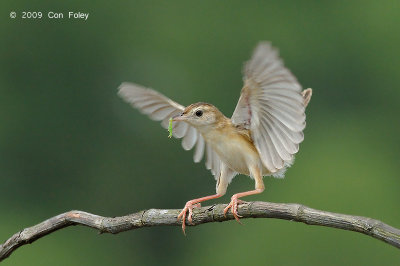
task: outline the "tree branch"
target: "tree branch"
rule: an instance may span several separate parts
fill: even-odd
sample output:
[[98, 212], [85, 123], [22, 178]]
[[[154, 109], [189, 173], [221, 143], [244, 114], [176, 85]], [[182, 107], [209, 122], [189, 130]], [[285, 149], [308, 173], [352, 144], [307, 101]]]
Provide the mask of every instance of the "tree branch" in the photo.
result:
[[[15, 234], [0, 246], [0, 262], [12, 254], [11, 253], [21, 246], [31, 243], [40, 238], [60, 229], [73, 225], [84, 225], [98, 230], [102, 233], [110, 233], [114, 234], [125, 231], [146, 227], [165, 225], [181, 226], [181, 222], [177, 221], [177, 216], [181, 210], [175, 209], [171, 210], [149, 209], [125, 216], [117, 217], [113, 218], [100, 216], [81, 211], [71, 211], [55, 216], [36, 225], [25, 229]], [[366, 217], [346, 215], [318, 210], [299, 204], [271, 203], [267, 202], [247, 202], [239, 206], [239, 214], [245, 218], [275, 218], [296, 221], [311, 225], [317, 225], [331, 227], [358, 232], [374, 237], [394, 246], [400, 249], [400, 230], [392, 227], [380, 221]], [[225, 203], [216, 205], [194, 209], [193, 220], [193, 225], [198, 225], [211, 222], [221, 222], [234, 219], [230, 212], [225, 218], [222, 210], [226, 207]]]

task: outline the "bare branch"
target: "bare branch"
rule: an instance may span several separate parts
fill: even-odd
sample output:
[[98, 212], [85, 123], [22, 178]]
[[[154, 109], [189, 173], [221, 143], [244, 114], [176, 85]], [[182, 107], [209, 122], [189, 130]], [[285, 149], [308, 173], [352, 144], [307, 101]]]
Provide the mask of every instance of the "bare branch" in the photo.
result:
[[[73, 225], [84, 225], [98, 230], [102, 233], [110, 233], [114, 234], [125, 231], [146, 227], [165, 225], [181, 226], [181, 223], [177, 221], [177, 216], [181, 210], [174, 209], [170, 210], [150, 209], [125, 216], [117, 217], [113, 218], [100, 216], [81, 211], [72, 211], [61, 214], [44, 221], [34, 226], [25, 229], [15, 234], [0, 246], [0, 261], [4, 260], [14, 251], [21, 246], [31, 243], [40, 238], [60, 229]], [[239, 214], [245, 218], [275, 218], [296, 221], [311, 225], [317, 225], [331, 227], [358, 232], [374, 237], [394, 246], [400, 249], [400, 230], [392, 227], [380, 221], [366, 217], [346, 215], [318, 210], [313, 209], [300, 204], [270, 203], [268, 202], [250, 202], [239, 205]], [[211, 222], [221, 222], [234, 219], [230, 213], [225, 218], [222, 210], [226, 207], [225, 203], [216, 205], [194, 209], [193, 221], [193, 225], [198, 225]]]

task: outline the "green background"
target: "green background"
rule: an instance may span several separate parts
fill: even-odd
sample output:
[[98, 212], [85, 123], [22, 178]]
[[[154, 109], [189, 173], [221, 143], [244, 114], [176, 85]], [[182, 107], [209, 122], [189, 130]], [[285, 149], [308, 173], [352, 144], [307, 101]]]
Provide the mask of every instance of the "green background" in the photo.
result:
[[[167, 138], [167, 131], [123, 102], [116, 94], [120, 82], [130, 81], [154, 88], [184, 105], [200, 101], [213, 103], [228, 116], [232, 114], [242, 86], [241, 67], [259, 40], [269, 40], [278, 48], [287, 65], [305, 88], [312, 87], [315, 93], [307, 110], [306, 136], [294, 163], [283, 180], [265, 178], [266, 192], [245, 200], [301, 203], [317, 209], [376, 218], [400, 228], [399, 194], [400, 102], [400, 1], [394, 1], [149, 1], [94, 1], [90, 3], [79, 1], [4, 1], [0, 3], [0, 229], [1, 242], [19, 230], [71, 209], [82, 210], [106, 216], [119, 216], [150, 208], [182, 208], [187, 200], [215, 192], [215, 181], [203, 163], [193, 164], [191, 152], [183, 151], [179, 140]], [[114, 235], [98, 235], [96, 231], [83, 227], [69, 227], [21, 248], [4, 261], [4, 265], [203, 265], [207, 264], [334, 265], [399, 265], [400, 250], [377, 240], [357, 233], [273, 219], [246, 219], [242, 227], [234, 221], [190, 227], [185, 238], [179, 227], [146, 228]], [[227, 196], [208, 203], [228, 202], [232, 194], [254, 188], [254, 181], [239, 175], [229, 187]], [[45, 19], [20, 19], [21, 11], [42, 11]], [[66, 19], [69, 11], [90, 13], [87, 21]], [[61, 20], [46, 18], [48, 11], [63, 12], [65, 17]], [[9, 12], [17, 11], [17, 19], [10, 19]]]

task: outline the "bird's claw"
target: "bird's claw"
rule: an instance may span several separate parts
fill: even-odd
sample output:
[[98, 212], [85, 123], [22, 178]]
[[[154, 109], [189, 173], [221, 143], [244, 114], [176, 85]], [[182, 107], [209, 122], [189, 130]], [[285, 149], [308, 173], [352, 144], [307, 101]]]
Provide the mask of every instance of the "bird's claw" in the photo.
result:
[[242, 216], [238, 214], [238, 205], [246, 202], [241, 200], [240, 200], [236, 197], [234, 195], [231, 199], [231, 201], [224, 210], [224, 215], [226, 218], [226, 214], [230, 208], [234, 217], [238, 223], [242, 224], [240, 221], [239, 217], [242, 218]]
[[188, 201], [185, 205], [185, 206], [180, 213], [177, 218], [178, 222], [180, 220], [182, 220], [182, 229], [184, 234], [186, 235], [185, 231], [186, 225], [185, 223], [186, 217], [187, 212], [189, 211], [189, 213], [187, 217], [188, 221], [192, 226], [193, 224], [192, 216], [193, 214], [193, 208], [200, 207], [201, 207], [201, 204], [199, 203], [195, 203], [194, 205], [192, 201]]

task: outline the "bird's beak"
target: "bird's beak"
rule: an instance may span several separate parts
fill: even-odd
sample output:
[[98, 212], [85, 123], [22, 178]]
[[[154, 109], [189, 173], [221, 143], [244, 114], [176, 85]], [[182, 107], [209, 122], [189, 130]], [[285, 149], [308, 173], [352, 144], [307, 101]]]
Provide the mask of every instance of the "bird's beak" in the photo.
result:
[[172, 117], [172, 121], [185, 121], [186, 119], [186, 117], [182, 114], [184, 113], [181, 113]]

